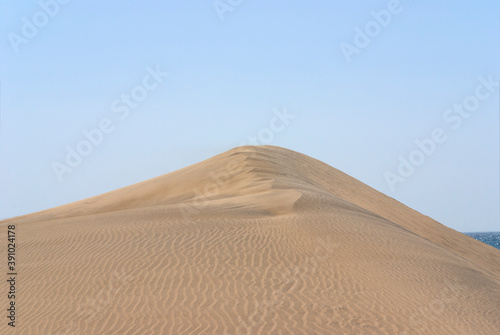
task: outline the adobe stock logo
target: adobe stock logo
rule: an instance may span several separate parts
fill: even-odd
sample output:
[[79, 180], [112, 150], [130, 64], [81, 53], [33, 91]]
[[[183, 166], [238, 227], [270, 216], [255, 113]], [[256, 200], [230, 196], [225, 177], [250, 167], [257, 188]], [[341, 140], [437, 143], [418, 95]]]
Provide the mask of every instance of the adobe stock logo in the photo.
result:
[[224, 21], [224, 16], [226, 12], [230, 12], [234, 11], [234, 9], [242, 4], [243, 0], [214, 0], [213, 3], [214, 10], [215, 10], [218, 16], [221, 21]]
[[51, 19], [55, 17], [60, 12], [61, 5], [65, 5], [72, 0], [41, 0], [38, 2], [41, 9], [34, 13], [30, 19], [26, 17], [22, 17], [22, 25], [20, 30], [20, 34], [10, 32], [7, 36], [11, 46], [16, 53], [18, 53], [20, 46], [28, 43], [32, 38], [36, 37], [41, 29], [48, 25]]
[[392, 21], [393, 16], [399, 14], [404, 9], [402, 8], [399, 0], [390, 0], [387, 5], [387, 8], [379, 11], [371, 11], [371, 15], [374, 20], [368, 21], [362, 29], [357, 26], [354, 28], [355, 34], [352, 44], [344, 42], [340, 43], [339, 46], [348, 64], [352, 62], [352, 57], [354, 54], [358, 54], [370, 44], [372, 40], [380, 34], [383, 28], [386, 28]]
[[81, 132], [83, 137], [75, 146], [65, 145], [66, 155], [65, 160], [61, 161], [53, 161], [52, 168], [59, 182], [62, 183], [65, 175], [71, 173], [82, 164], [85, 158], [92, 154], [95, 148], [99, 147], [108, 136], [115, 131], [117, 125], [124, 120], [128, 118], [132, 111], [136, 110], [140, 105], [149, 95], [161, 85], [168, 73], [161, 70], [158, 64], [155, 69], [149, 66], [145, 68], [146, 74], [143, 76], [142, 81], [125, 93], [123, 93], [117, 98], [111, 102], [110, 108], [113, 115], [103, 118], [98, 122], [97, 126], [89, 130], [84, 128]]
[[[406, 156], [400, 155], [398, 156], [399, 163], [394, 172], [388, 171], [384, 172], [384, 177], [390, 189], [394, 192], [397, 184], [402, 183], [414, 174], [417, 166], [422, 166], [428, 158], [434, 154], [440, 145], [447, 141], [448, 137], [446, 128], [436, 127], [430, 132], [430, 136], [422, 139], [417, 139], [413, 142], [417, 147]], [[454, 131], [458, 130], [462, 126], [463, 121], [471, 117], [473, 112], [478, 110], [482, 102], [490, 98], [499, 88], [499, 83], [490, 75], [487, 79], [481, 75], [478, 79], [479, 83], [474, 89], [474, 93], [465, 97], [461, 103], [455, 103], [452, 107], [445, 110], [442, 116], [443, 121]]]

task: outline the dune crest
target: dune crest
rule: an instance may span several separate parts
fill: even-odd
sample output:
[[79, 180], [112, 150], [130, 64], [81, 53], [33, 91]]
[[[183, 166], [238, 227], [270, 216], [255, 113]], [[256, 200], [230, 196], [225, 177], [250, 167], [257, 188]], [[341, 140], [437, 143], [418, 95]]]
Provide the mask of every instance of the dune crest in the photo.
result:
[[[20, 306], [18, 332], [24, 334], [411, 334], [500, 334], [500, 251], [444, 226], [318, 160], [287, 149], [270, 146], [246, 146], [236, 148], [180, 170], [101, 195], [44, 211], [2, 221], [0, 227], [15, 224], [19, 238], [19, 276], [22, 280], [17, 297]], [[10, 334], [4, 322], [0, 327], [0, 334]]]

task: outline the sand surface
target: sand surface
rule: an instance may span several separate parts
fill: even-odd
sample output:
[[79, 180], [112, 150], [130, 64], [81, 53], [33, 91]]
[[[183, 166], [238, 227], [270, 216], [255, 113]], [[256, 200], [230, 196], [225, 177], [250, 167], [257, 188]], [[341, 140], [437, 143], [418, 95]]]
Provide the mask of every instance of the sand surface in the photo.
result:
[[6, 260], [6, 225], [16, 224], [18, 248], [17, 318], [15, 331], [6, 325], [7, 282], [1, 281], [1, 334], [243, 334], [500, 334], [500, 251], [444, 226], [324, 163], [299, 153], [272, 146], [246, 147], [234, 149], [202, 162], [168, 174], [108, 193], [48, 210], [0, 222], [2, 260]]

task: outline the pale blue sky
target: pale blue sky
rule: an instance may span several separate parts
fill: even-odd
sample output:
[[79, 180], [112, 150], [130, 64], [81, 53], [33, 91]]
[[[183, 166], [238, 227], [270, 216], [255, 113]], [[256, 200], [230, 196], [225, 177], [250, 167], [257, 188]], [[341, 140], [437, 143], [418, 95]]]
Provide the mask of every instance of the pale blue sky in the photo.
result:
[[[218, 14], [213, 1], [164, 0], [160, 1], [28, 1], [0, 0], [0, 82], [1, 86], [0, 117], [0, 219], [30, 213], [96, 195], [167, 173], [233, 148], [250, 136], [261, 134], [260, 144], [271, 144], [290, 148], [326, 162], [411, 207], [459, 231], [499, 231], [499, 87], [485, 87], [478, 78], [500, 80], [500, 3], [496, 1], [347, 1], [217, 0], [219, 8], [233, 9]], [[418, 148], [413, 141], [427, 139], [436, 128], [441, 128], [447, 139], [392, 190], [386, 179], [386, 172], [397, 173], [400, 155], [406, 159]], [[75, 150], [85, 138], [81, 131], [94, 129], [107, 118], [113, 128], [70, 173], [64, 174], [59, 182], [52, 163], [66, 164], [67, 146]], [[281, 131], [274, 131], [272, 141], [264, 137], [277, 110], [295, 115]], [[136, 94], [147, 92], [147, 96], [122, 120], [125, 103], [119, 101], [123, 94], [130, 95], [134, 89]], [[457, 111], [444, 118], [447, 109], [469, 102], [470, 115], [455, 130]], [[169, 74], [158, 83], [147, 76], [146, 83], [157, 87], [148, 91], [141, 88], [144, 77], [157, 68]], [[356, 34], [368, 28], [369, 45], [355, 44]], [[348, 62], [340, 46], [348, 44], [358, 48]], [[373, 12], [378, 12], [384, 24], [376, 23]]]

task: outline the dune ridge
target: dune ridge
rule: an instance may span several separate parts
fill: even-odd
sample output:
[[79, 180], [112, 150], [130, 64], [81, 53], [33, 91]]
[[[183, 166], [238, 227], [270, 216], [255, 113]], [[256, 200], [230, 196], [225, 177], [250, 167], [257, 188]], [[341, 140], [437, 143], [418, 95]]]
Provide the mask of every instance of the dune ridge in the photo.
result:
[[19, 287], [20, 319], [17, 331], [23, 334], [414, 334], [500, 334], [500, 251], [444, 226], [318, 160], [287, 149], [270, 146], [246, 146], [236, 148], [180, 170], [104, 194], [44, 211], [2, 221], [0, 227], [15, 223], [20, 237]]

